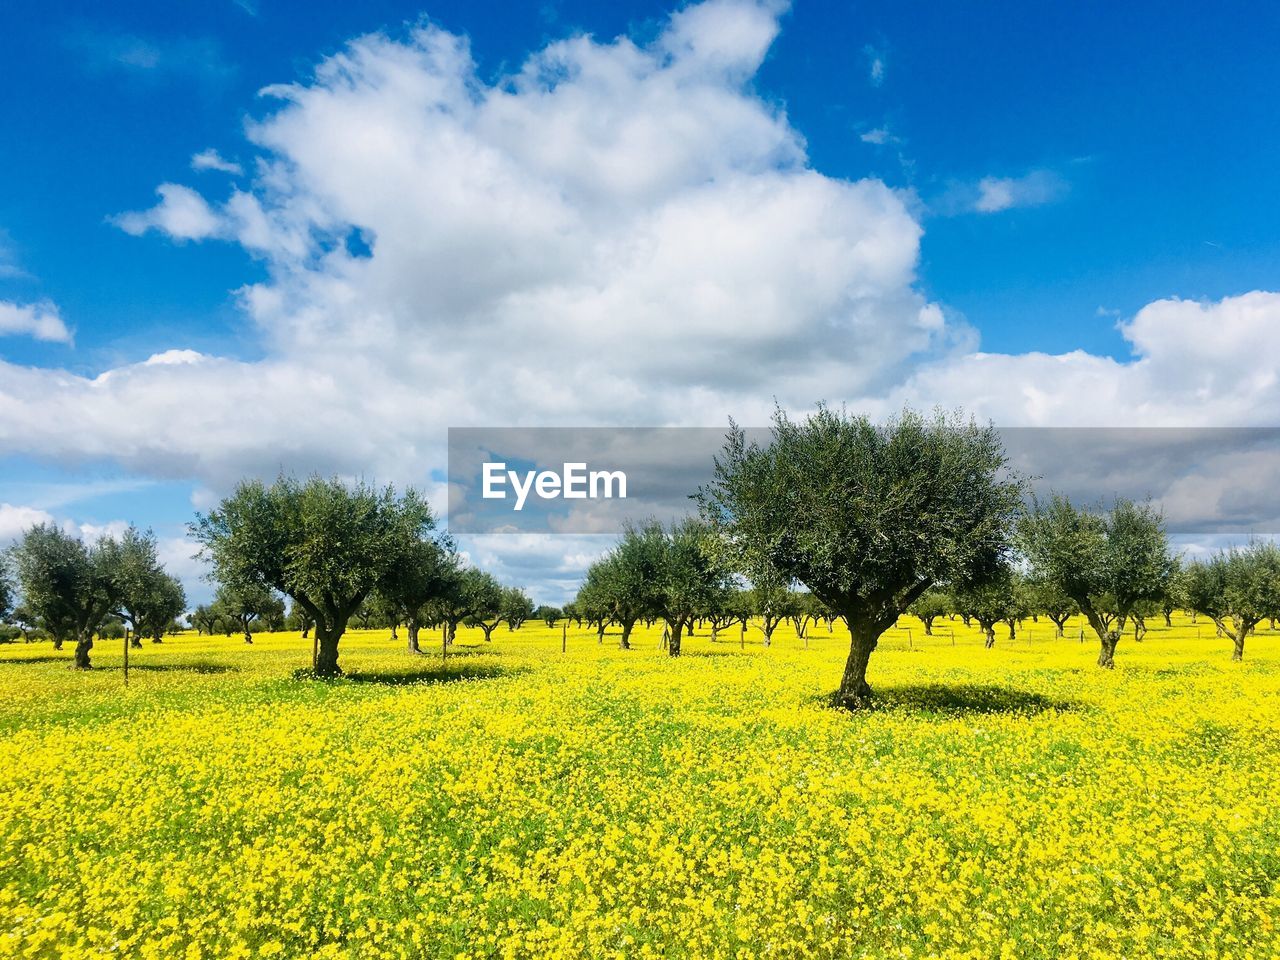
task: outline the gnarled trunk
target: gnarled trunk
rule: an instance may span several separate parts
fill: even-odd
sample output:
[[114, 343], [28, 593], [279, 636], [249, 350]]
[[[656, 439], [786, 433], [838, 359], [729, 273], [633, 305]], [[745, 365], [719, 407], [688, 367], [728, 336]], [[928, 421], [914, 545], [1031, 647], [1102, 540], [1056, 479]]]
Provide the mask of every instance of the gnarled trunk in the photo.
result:
[[630, 636], [634, 626], [634, 620], [621, 622], [622, 632], [620, 640], [620, 649], [631, 649]]
[[94, 644], [91, 632], [86, 632], [86, 634], [79, 638], [75, 647], [74, 660], [74, 668], [87, 670], [91, 668], [90, 657], [90, 652]]
[[851, 647], [836, 700], [842, 705], [852, 710], [869, 706], [871, 702], [872, 692], [866, 681], [866, 673], [871, 655], [878, 643], [878, 633], [870, 622], [860, 621], [850, 617]]
[[1234, 648], [1232, 658], [1232, 662], [1239, 662], [1243, 660], [1245, 641], [1245, 630], [1237, 630], [1236, 636], [1233, 639]]
[[680, 655], [681, 651], [681, 642], [684, 625], [683, 620], [677, 620], [671, 626], [667, 649], [669, 656], [676, 657]]
[[341, 629], [321, 628], [318, 623], [315, 628], [316, 646], [316, 659], [315, 672], [318, 677], [335, 677], [341, 675], [341, 670], [338, 664], [338, 651], [339, 641], [342, 634]]
[[994, 646], [996, 641], [994, 629], [994, 624], [982, 624], [981, 628], [985, 638], [984, 646], [989, 649]]
[[407, 652], [417, 654], [421, 654], [422, 652], [419, 641], [419, 633], [420, 627], [416, 620], [410, 620], [406, 626], [407, 640]]
[[1114, 655], [1121, 633], [1117, 628], [1106, 631], [1100, 638], [1100, 652], [1097, 664], [1100, 668], [1114, 669]]

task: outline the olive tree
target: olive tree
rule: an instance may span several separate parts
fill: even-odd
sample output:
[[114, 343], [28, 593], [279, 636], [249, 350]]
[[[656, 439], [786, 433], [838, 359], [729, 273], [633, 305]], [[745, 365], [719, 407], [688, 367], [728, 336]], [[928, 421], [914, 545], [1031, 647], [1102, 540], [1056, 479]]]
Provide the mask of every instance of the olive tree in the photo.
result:
[[8, 558], [4, 554], [0, 554], [0, 621], [6, 620], [13, 611], [15, 599], [15, 588], [9, 567]]
[[532, 615], [533, 619], [537, 619], [543, 621], [548, 628], [553, 628], [559, 620], [565, 617], [564, 611], [560, 608], [553, 606], [544, 604], [536, 607]]
[[984, 578], [977, 582], [958, 585], [952, 592], [957, 611], [977, 622], [984, 636], [987, 649], [993, 647], [996, 641], [994, 630], [995, 625], [1003, 620], [1009, 622], [1011, 635], [1013, 631], [1012, 624], [1020, 609], [1016, 595], [1016, 584], [1012, 570], [1002, 569], [993, 576]]
[[621, 626], [620, 648], [630, 649], [630, 638], [636, 622], [648, 616], [657, 616], [660, 567], [663, 554], [661, 529], [627, 527], [617, 545], [605, 556], [590, 566], [576, 602], [577, 609], [599, 625], [601, 640], [605, 625], [612, 620]]
[[435, 538], [423, 536], [406, 545], [403, 560], [390, 570], [379, 588], [379, 594], [393, 622], [402, 622], [406, 625], [407, 649], [409, 653], [423, 653], [420, 643], [421, 626], [432, 618], [428, 606], [447, 595], [459, 577], [458, 559], [453, 541], [444, 535]]
[[149, 637], [152, 643], [161, 643], [164, 635], [173, 627], [186, 608], [187, 601], [184, 588], [176, 577], [161, 571], [156, 575], [150, 578], [146, 592], [142, 599], [135, 607], [137, 619], [135, 629], [135, 637]]
[[26, 605], [56, 640], [75, 640], [74, 666], [88, 670], [95, 633], [118, 604], [120, 599], [118, 574], [119, 544], [104, 535], [92, 547], [49, 522], [31, 527], [14, 548], [14, 558], [18, 580]]
[[1056, 637], [1063, 637], [1067, 621], [1079, 612], [1077, 604], [1054, 582], [1040, 578], [1032, 577], [1026, 581], [1027, 596], [1031, 613], [1044, 615], [1054, 624]]
[[1128, 620], [1142, 607], [1163, 597], [1175, 568], [1161, 514], [1151, 506], [1118, 497], [1109, 510], [1076, 508], [1067, 497], [1056, 494], [1046, 503], [1036, 500], [1019, 525], [1019, 541], [1037, 579], [1051, 584], [1075, 602], [1100, 641], [1099, 667], [1114, 668], [1114, 652]]
[[260, 584], [250, 583], [220, 585], [215, 597], [214, 608], [223, 621], [235, 625], [242, 632], [245, 644], [253, 644], [252, 628], [255, 621], [267, 621], [284, 617], [284, 601], [271, 589]]
[[715, 479], [699, 495], [705, 515], [755, 566], [768, 563], [789, 579], [799, 582], [849, 624], [851, 646], [836, 700], [852, 708], [868, 703], [872, 692], [866, 680], [867, 665], [880, 637], [928, 588], [955, 580], [976, 582], [997, 569], [1007, 552], [1011, 528], [1021, 502], [1021, 485], [1005, 475], [1006, 456], [995, 428], [940, 413], [928, 418], [907, 410], [884, 424], [824, 407], [797, 423], [777, 410], [768, 444], [747, 443], [744, 432], [734, 424], [715, 463]]
[[945, 591], [937, 589], [928, 589], [917, 600], [908, 607], [908, 612], [922, 622], [925, 635], [932, 636], [932, 629], [934, 621], [940, 617], [945, 617], [952, 611], [953, 601]]
[[313, 476], [304, 482], [283, 475], [270, 486], [256, 480], [243, 481], [214, 511], [198, 516], [190, 531], [202, 548], [201, 554], [213, 563], [214, 576], [220, 583], [268, 588], [288, 596], [314, 620], [313, 667], [316, 676], [338, 676], [339, 642], [355, 609], [407, 558], [409, 547], [434, 527], [435, 521], [428, 506], [412, 488], [399, 497], [391, 485], [382, 489]]
[[1280, 611], [1280, 549], [1271, 541], [1254, 541], [1243, 547], [1221, 552], [1207, 560], [1187, 564], [1181, 579], [1181, 587], [1186, 601], [1192, 609], [1209, 617], [1234, 644], [1232, 661], [1242, 661], [1246, 638], [1258, 623]]

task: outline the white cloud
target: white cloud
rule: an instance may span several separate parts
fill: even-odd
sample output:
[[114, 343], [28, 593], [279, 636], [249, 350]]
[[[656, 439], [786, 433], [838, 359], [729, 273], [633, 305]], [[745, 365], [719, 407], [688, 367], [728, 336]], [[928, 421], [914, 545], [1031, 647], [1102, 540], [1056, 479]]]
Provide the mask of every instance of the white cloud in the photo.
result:
[[973, 202], [973, 210], [982, 213], [993, 213], [1017, 207], [1039, 206], [1056, 201], [1064, 195], [1067, 189], [1067, 182], [1055, 173], [1047, 170], [1034, 170], [1020, 177], [985, 177], [978, 182], [976, 197]]
[[1161, 299], [1144, 306], [1133, 318], [1117, 326], [1134, 353], [1128, 362], [1077, 351], [1059, 355], [974, 353], [925, 364], [885, 401], [875, 404], [886, 411], [902, 404], [959, 406], [1001, 424], [1075, 426], [1271, 426], [1280, 421], [1280, 337], [1280, 293], [1256, 291], [1216, 301]]
[[898, 138], [896, 137], [886, 128], [881, 127], [872, 129], [860, 135], [860, 140], [865, 143], [879, 146], [898, 142]]
[[0, 547], [18, 539], [30, 527], [43, 523], [51, 523], [54, 519], [52, 515], [43, 510], [29, 506], [0, 503]]
[[[511, 76], [489, 85], [477, 77], [465, 40], [428, 26], [400, 41], [369, 35], [320, 65], [312, 81], [267, 89], [283, 106], [248, 129], [261, 153], [253, 186], [214, 203], [187, 187], [164, 183], [159, 205], [115, 220], [132, 234], [154, 229], [180, 240], [231, 239], [267, 262], [271, 279], [242, 290], [241, 302], [260, 332], [268, 359], [250, 365], [184, 352], [182, 369], [170, 370], [171, 353], [91, 378], [62, 378], [37, 401], [21, 401], [29, 423], [48, 422], [48, 410], [92, 411], [60, 438], [31, 427], [22, 438], [53, 456], [109, 455], [139, 470], [158, 459], [215, 487], [234, 474], [291, 464], [416, 479], [441, 462], [443, 427], [468, 423], [645, 422], [723, 423], [729, 414], [763, 418], [774, 398], [807, 406], [835, 384], [850, 392], [885, 388], [906, 372], [914, 359], [946, 352], [969, 335], [914, 289], [920, 229], [904, 198], [879, 182], [829, 179], [808, 167], [803, 139], [776, 107], [754, 95], [749, 82], [778, 30], [778, 5], [718, 0], [679, 11], [651, 45], [573, 37], [542, 49]], [[373, 255], [351, 256], [342, 241], [358, 227]]]
[[0, 301], [0, 336], [11, 335], [26, 335], [42, 341], [72, 343], [72, 334], [61, 317], [57, 306], [47, 301], [33, 304], [22, 305], [8, 301]]
[[240, 164], [222, 157], [216, 149], [209, 148], [192, 156], [191, 163], [192, 169], [197, 171], [210, 170], [227, 173], [237, 176], [242, 175], [243, 170]]
[[178, 240], [202, 240], [225, 235], [226, 229], [223, 218], [216, 214], [200, 194], [186, 186], [166, 182], [156, 189], [161, 199], [157, 205], [146, 211], [124, 213], [112, 218], [112, 222], [131, 235], [139, 236], [150, 230], [160, 231]]
[[873, 45], [868, 45], [863, 49], [868, 65], [868, 78], [872, 86], [879, 87], [883, 85], [887, 67], [887, 56], [885, 51]]

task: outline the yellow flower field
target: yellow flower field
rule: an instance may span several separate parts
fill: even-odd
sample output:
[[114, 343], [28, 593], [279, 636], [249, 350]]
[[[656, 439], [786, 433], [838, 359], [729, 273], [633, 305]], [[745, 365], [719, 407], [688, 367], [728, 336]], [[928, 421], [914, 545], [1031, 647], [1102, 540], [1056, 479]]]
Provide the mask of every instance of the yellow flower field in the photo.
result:
[[572, 628], [562, 654], [560, 628], [499, 629], [491, 646], [466, 629], [448, 661], [405, 654], [385, 630], [349, 633], [341, 643], [346, 679], [330, 683], [292, 679], [311, 651], [296, 634], [260, 636], [255, 644], [188, 634], [134, 651], [129, 689], [121, 687], [119, 642], [96, 646], [92, 673], [79, 674], [47, 643], [0, 647], [0, 956], [61, 958], [882, 957], [1274, 957], [1280, 954], [1280, 635], [1261, 631], [1239, 665], [1206, 623], [1153, 624], [1144, 642], [1122, 641], [1114, 672], [1095, 669], [1096, 645], [1074, 625], [1060, 641], [1045, 620], [985, 651], [978, 631], [942, 620], [931, 638], [907, 618], [880, 643], [869, 673], [880, 707], [856, 716], [826, 707], [848, 649], [847, 631], [816, 628], [806, 646], [787, 626], [767, 649], [753, 630], [742, 647], [736, 628], [713, 642], [701, 628], [677, 661], [658, 651], [658, 630], [639, 631], [631, 652]]

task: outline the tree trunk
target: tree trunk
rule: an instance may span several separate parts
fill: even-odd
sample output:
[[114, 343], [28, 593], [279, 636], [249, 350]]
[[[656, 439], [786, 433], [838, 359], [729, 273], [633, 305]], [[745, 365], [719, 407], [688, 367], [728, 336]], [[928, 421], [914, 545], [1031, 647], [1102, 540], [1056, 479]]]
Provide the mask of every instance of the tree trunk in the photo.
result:
[[1239, 662], [1243, 660], [1245, 641], [1245, 630], [1237, 630], [1236, 635], [1233, 639], [1234, 648], [1232, 658], [1232, 662]]
[[1010, 620], [1008, 623], [1008, 640], [1016, 640], [1016, 630], [1014, 621]]
[[855, 709], [868, 707], [871, 703], [872, 691], [866, 681], [866, 672], [871, 655], [878, 643], [878, 635], [869, 623], [860, 623], [848, 617], [850, 623], [851, 647], [840, 687], [837, 694], [837, 702], [846, 708]]
[[668, 642], [668, 655], [675, 658], [681, 654], [681, 641], [684, 624], [682, 620], [678, 620], [671, 624], [670, 634]]
[[1121, 635], [1119, 630], [1112, 629], [1106, 631], [1100, 639], [1100, 653], [1097, 663], [1100, 668], [1114, 669], [1114, 653]]
[[1167, 627], [1172, 627], [1171, 612], [1165, 610], [1163, 614]]
[[598, 643], [602, 644], [606, 626], [605, 622], [601, 620], [598, 626]]
[[985, 638], [985, 646], [988, 650], [993, 647], [996, 641], [994, 629], [994, 625], [982, 624], [981, 628]]
[[341, 675], [341, 670], [338, 664], [338, 649], [341, 631], [334, 629], [321, 629], [318, 624], [315, 629], [317, 644], [316, 666], [315, 672], [318, 677], [335, 677]]
[[479, 624], [483, 632], [484, 638], [486, 642], [492, 642], [492, 632], [499, 624], [495, 622], [494, 624], [490, 625], [483, 623]]
[[417, 654], [423, 653], [419, 643], [419, 626], [416, 621], [412, 620], [406, 625], [407, 641], [407, 652]]
[[250, 631], [246, 629], [244, 633], [244, 642], [251, 645], [253, 642], [252, 635]]
[[926, 636], [932, 636], [932, 628], [933, 618], [922, 618], [923, 628], [924, 626], [924, 632]]
[[94, 643], [91, 633], [87, 633], [77, 641], [74, 656], [74, 668], [87, 670], [91, 668], [90, 657], [90, 652]]
[[631, 633], [634, 626], [634, 621], [622, 621], [622, 632], [620, 642], [620, 649], [631, 649], [630, 638]]

